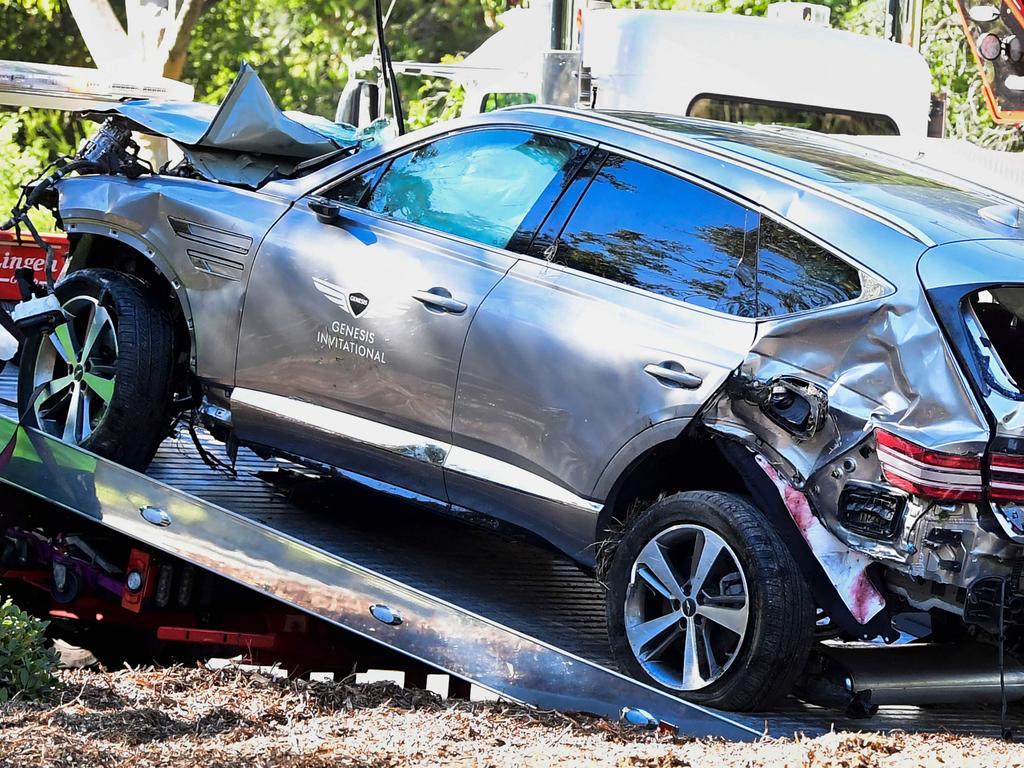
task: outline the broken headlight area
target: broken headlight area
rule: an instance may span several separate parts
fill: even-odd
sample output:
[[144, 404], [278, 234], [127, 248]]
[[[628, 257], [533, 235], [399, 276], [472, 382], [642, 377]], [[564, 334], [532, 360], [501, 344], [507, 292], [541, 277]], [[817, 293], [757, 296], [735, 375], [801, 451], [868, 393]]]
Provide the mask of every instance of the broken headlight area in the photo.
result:
[[995, 464], [978, 453], [956, 453], [929, 449], [881, 428], [864, 430], [868, 425], [829, 411], [828, 399], [820, 385], [810, 384], [797, 388], [801, 395], [821, 389], [822, 397], [809, 400], [825, 409], [816, 434], [800, 437], [766, 412], [777, 376], [758, 384], [750, 376], [732, 384], [728, 392], [704, 418], [704, 425], [748, 447], [763, 472], [768, 475], [806, 543], [852, 617], [863, 626], [887, 609], [891, 612], [907, 606], [923, 610], [935, 608], [963, 615], [970, 585], [983, 577], [1009, 577], [1022, 550], [1001, 532], [986, 498], [986, 476]]
[[837, 515], [839, 523], [848, 530], [872, 538], [887, 541], [893, 540], [902, 528], [907, 505], [907, 497], [891, 492], [886, 488], [875, 484], [853, 481], [847, 483], [840, 494]]

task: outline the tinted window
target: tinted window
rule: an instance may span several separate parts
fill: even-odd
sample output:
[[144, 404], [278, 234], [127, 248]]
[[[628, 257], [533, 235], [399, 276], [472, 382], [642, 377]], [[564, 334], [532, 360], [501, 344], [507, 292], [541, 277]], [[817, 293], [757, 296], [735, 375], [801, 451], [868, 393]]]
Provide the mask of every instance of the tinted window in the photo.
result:
[[858, 270], [806, 238], [767, 218], [762, 218], [757, 257], [758, 273], [758, 297], [761, 316], [773, 316], [812, 309], [839, 303], [857, 298], [862, 290]]
[[716, 95], [701, 95], [694, 99], [687, 112], [689, 116], [750, 125], [782, 125], [806, 129], [824, 133], [856, 135], [899, 135], [898, 127], [891, 118], [881, 114], [865, 113], [828, 109], [806, 105], [783, 103]]
[[612, 156], [600, 170], [562, 232], [554, 261], [599, 276], [694, 304], [746, 316], [755, 314], [753, 269], [741, 264], [755, 215], [741, 206], [689, 182], [639, 162]]
[[517, 130], [483, 130], [446, 137], [396, 158], [388, 165], [344, 182], [335, 189], [332, 196], [387, 216], [497, 247], [505, 247], [547, 187], [562, 183], [561, 172], [579, 147], [565, 140]]

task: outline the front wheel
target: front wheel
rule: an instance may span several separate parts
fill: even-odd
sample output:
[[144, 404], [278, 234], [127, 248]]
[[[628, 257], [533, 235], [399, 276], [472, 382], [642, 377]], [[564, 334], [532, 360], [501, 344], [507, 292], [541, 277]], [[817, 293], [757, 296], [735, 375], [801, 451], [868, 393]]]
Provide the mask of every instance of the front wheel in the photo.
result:
[[809, 590], [788, 549], [763, 514], [744, 497], [718, 492], [686, 492], [663, 498], [641, 513], [619, 542], [607, 574], [607, 619], [612, 650], [619, 664], [633, 676], [698, 703], [726, 710], [763, 709], [788, 693], [805, 664], [813, 639], [814, 609]]
[[138, 470], [146, 469], [165, 433], [170, 406], [173, 365], [173, 324], [163, 304], [149, 287], [137, 279], [112, 270], [88, 269], [71, 273], [56, 286], [56, 295], [64, 310], [67, 321], [48, 334], [34, 333], [27, 337], [22, 352], [18, 386], [19, 410], [28, 410], [28, 424], [61, 439]]

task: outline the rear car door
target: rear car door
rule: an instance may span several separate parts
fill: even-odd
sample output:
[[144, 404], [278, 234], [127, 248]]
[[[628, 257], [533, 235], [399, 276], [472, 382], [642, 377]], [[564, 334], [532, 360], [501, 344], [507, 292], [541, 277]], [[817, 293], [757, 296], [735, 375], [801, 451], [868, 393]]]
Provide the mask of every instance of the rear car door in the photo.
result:
[[598, 150], [557, 205], [529, 251], [540, 258], [523, 258], [487, 297], [473, 322], [461, 365], [446, 480], [451, 503], [527, 526], [585, 561], [594, 555], [578, 549], [591, 543], [604, 494], [597, 485], [613, 458], [639, 435], [666, 423], [677, 434], [746, 355], [755, 334], [756, 298], [754, 259], [759, 215], [740, 204], [655, 164]]
[[[545, 211], [581, 145], [520, 129], [477, 129], [444, 136], [374, 164], [310, 199], [300, 200], [269, 234], [258, 255], [249, 286], [243, 318], [232, 412], [238, 437], [325, 462], [435, 500], [446, 501], [442, 468], [449, 449], [457, 370], [470, 323], [483, 298], [515, 262], [514, 242], [526, 242]], [[309, 206], [326, 197], [342, 204], [341, 218], [322, 223]]]

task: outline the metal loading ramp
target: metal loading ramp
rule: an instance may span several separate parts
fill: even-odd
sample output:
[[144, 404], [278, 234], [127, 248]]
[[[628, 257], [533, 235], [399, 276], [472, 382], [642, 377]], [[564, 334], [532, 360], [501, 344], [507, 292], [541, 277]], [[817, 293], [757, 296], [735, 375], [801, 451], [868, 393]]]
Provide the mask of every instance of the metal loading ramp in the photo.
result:
[[[999, 735], [998, 711], [947, 707], [883, 707], [872, 720], [853, 720], [790, 700], [780, 712], [739, 715], [704, 710], [613, 672], [605, 634], [602, 587], [564, 558], [544, 548], [452, 521], [336, 478], [322, 477], [283, 461], [264, 461], [247, 451], [240, 451], [236, 477], [206, 467], [186, 434], [165, 442], [146, 477], [34, 432], [31, 440], [22, 435], [18, 446], [29, 444], [40, 460], [14, 460], [0, 479], [97, 521], [106, 526], [513, 699], [545, 708], [587, 711], [615, 718], [629, 707], [646, 712], [686, 734], [748, 739], [762, 735], [817, 734], [830, 729], [948, 731]], [[165, 527], [146, 522], [140, 511], [147, 506], [166, 513], [171, 523]], [[401, 617], [401, 623], [393, 627], [371, 616], [371, 605]], [[10, 372], [0, 376], [0, 397], [14, 395]], [[14, 424], [0, 418], [0, 441], [5, 442]], [[203, 437], [206, 448], [222, 456], [219, 445]]]

